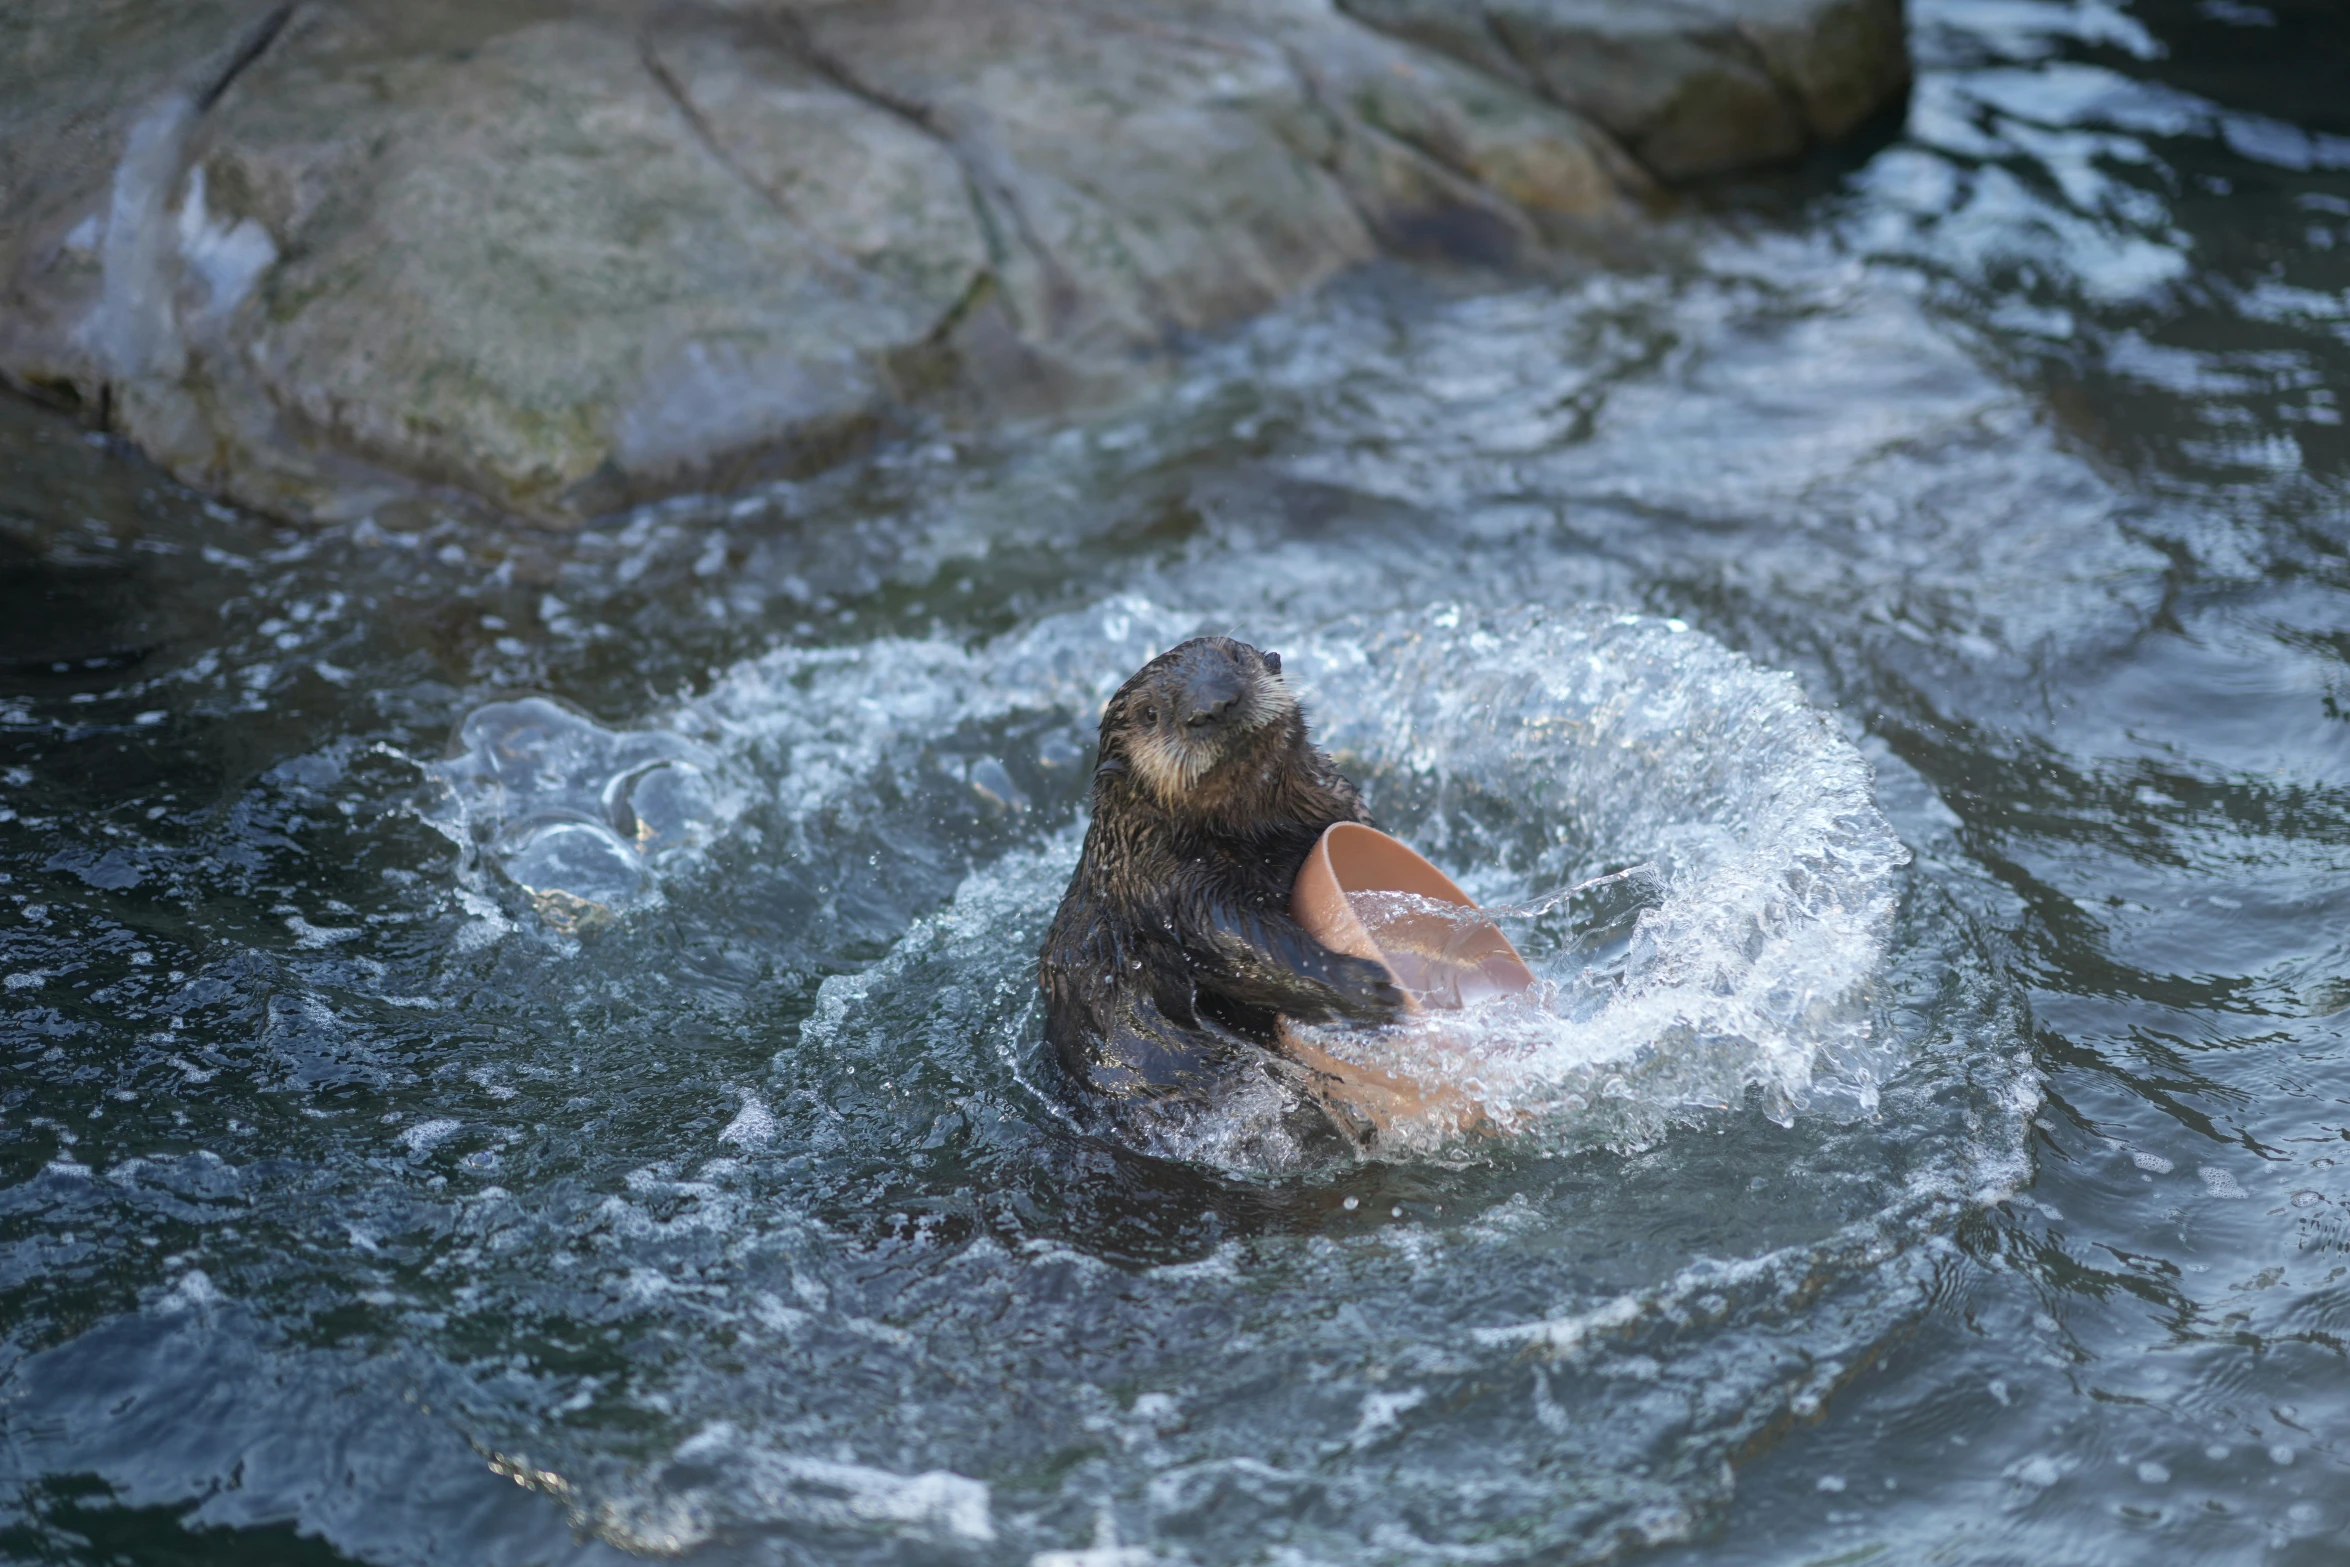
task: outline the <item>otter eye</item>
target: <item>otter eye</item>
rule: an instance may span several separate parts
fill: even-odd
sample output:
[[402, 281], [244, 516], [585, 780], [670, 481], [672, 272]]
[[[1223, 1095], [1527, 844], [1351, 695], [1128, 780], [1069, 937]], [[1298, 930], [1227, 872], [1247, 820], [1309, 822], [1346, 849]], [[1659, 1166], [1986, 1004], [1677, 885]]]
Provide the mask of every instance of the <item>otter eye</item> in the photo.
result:
[[1276, 675], [1282, 673], [1282, 664], [1281, 655], [1276, 652], [1267, 651], [1262, 654], [1263, 661], [1268, 671]]
[[1141, 717], [1143, 722], [1147, 725], [1156, 725], [1159, 718], [1158, 710], [1154, 707], [1144, 707]]

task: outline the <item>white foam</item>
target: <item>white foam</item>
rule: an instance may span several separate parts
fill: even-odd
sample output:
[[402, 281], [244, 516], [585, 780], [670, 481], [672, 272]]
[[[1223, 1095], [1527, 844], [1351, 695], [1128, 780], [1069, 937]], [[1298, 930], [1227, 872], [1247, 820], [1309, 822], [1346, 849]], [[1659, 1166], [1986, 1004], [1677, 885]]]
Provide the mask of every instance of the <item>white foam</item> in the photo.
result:
[[718, 1141], [750, 1148], [764, 1145], [773, 1138], [776, 1128], [775, 1118], [765, 1103], [755, 1095], [746, 1095], [743, 1105], [736, 1115], [718, 1135]]
[[205, 1312], [221, 1303], [223, 1297], [204, 1270], [189, 1267], [156, 1301], [157, 1308], [166, 1313], [189, 1311]]
[[461, 1123], [453, 1119], [435, 1118], [417, 1124], [402, 1132], [396, 1140], [413, 1155], [422, 1155], [460, 1131]]
[[941, 1544], [985, 1544], [996, 1539], [988, 1486], [943, 1469], [904, 1474], [859, 1463], [779, 1452], [724, 1421], [712, 1423], [679, 1445], [672, 1461], [688, 1471], [714, 1478], [673, 1490], [612, 1497], [594, 1508], [593, 1527], [609, 1541], [635, 1551], [665, 1555], [685, 1552], [727, 1527], [793, 1524], [838, 1530], [900, 1534]]

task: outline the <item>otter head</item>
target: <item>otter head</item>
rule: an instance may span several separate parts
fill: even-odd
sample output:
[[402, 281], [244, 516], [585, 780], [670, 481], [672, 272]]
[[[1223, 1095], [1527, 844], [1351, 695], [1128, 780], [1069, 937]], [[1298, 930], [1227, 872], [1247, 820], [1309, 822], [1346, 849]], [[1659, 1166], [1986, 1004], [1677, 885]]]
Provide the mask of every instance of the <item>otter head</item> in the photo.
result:
[[1304, 744], [1302, 714], [1281, 675], [1281, 657], [1226, 637], [1201, 637], [1186, 642], [1152, 660], [1126, 682], [1106, 706], [1101, 727], [1101, 774], [1130, 776], [1164, 811], [1178, 815], [1249, 814], [1259, 793], [1274, 787], [1290, 754]]

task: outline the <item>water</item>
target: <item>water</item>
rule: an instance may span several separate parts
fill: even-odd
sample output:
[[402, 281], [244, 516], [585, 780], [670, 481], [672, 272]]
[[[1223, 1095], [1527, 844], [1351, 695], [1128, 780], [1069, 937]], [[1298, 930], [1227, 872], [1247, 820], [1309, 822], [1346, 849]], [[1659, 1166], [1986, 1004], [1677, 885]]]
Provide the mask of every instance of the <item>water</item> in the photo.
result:
[[[596, 1559], [680, 1549], [706, 1561], [1487, 1562], [1596, 1558], [1654, 1541], [1669, 1561], [2334, 1561], [2344, 1552], [2343, 1119], [2345, 772], [2350, 160], [2317, 11], [1937, 1], [1917, 14], [1923, 79], [1905, 132], [1837, 167], [1709, 198], [1635, 260], [1517, 285], [1394, 275], [1360, 280], [1215, 348], [1152, 401], [1074, 430], [925, 438], [804, 486], [653, 510], [568, 538], [361, 526], [304, 535], [203, 506], [45, 414], [5, 405], [0, 844], [0, 1556], [90, 1562], [232, 1553], [290, 1560]], [[1098, 1137], [1050, 1091], [1030, 999], [1030, 955], [1076, 850], [1092, 706], [1153, 648], [1210, 625], [1280, 649], [1383, 820], [1493, 905], [1547, 987], [1540, 1016], [1484, 1035], [1460, 1078], [1513, 1112], [1511, 1136], [1410, 1127], [1361, 1156], [1297, 1130], [1281, 1080], [1140, 1150]]]

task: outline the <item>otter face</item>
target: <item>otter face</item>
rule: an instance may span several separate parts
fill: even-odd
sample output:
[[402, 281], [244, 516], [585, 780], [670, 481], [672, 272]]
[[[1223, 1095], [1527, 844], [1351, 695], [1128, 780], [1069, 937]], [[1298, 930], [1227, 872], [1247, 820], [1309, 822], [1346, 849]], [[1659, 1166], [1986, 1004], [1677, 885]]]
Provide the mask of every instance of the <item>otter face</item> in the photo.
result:
[[1284, 735], [1299, 707], [1282, 678], [1280, 657], [1229, 638], [1206, 637], [1190, 640], [1151, 661], [1124, 684], [1103, 713], [1102, 754], [1105, 767], [1122, 761], [1164, 810], [1181, 811], [1200, 798], [1200, 786], [1224, 764], [1257, 751], [1269, 737]]

